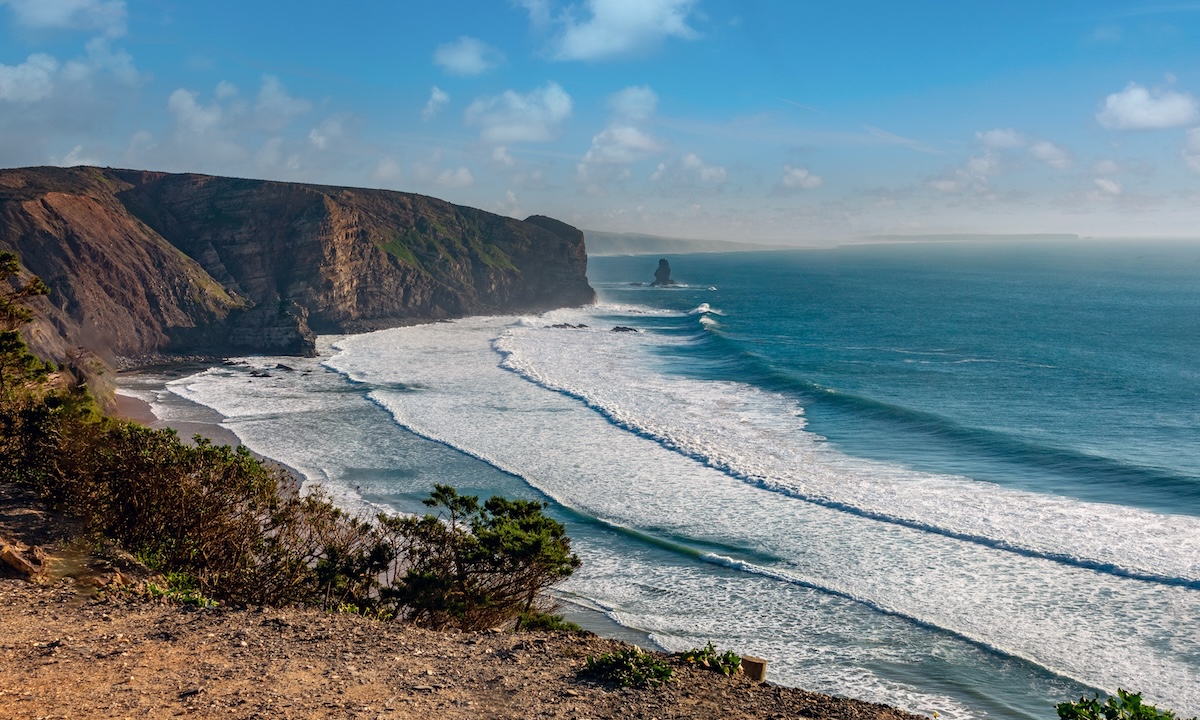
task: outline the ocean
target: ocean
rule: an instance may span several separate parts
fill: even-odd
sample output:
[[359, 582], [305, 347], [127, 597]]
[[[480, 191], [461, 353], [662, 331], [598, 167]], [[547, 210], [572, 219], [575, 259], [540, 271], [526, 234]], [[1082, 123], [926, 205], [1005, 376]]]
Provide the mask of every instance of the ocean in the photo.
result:
[[[591, 258], [588, 276], [601, 297], [595, 306], [521, 317], [473, 318], [321, 340], [318, 359], [247, 357], [248, 365], [221, 366], [154, 388], [153, 378], [126, 385], [168, 422], [213, 409], [248, 447], [298, 470], [349, 508], [417, 512], [434, 482], [452, 483], [467, 493], [543, 499], [567, 527], [584, 566], [555, 592], [563, 601], [595, 610], [671, 652], [712, 643], [769, 659], [770, 680], [949, 718], [1052, 718], [1054, 703], [1122, 686], [1189, 717], [1200, 708], [1200, 243], [1141, 242], [1011, 243], [903, 243], [758, 253], [669, 256], [677, 287], [650, 287], [658, 257]], [[269, 368], [270, 378], [250, 377], [251, 367]]]

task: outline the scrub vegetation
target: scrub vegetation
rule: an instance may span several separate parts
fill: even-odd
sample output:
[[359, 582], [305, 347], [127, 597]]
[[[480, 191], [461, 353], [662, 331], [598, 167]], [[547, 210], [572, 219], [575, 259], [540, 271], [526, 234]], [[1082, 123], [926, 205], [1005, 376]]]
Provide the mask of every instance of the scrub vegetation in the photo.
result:
[[561, 524], [545, 515], [541, 502], [459, 495], [451, 486], [437, 485], [426, 503], [433, 512], [419, 517], [386, 515], [356, 517], [338, 508], [319, 490], [301, 495], [296, 480], [284, 469], [256, 458], [243, 447], [217, 446], [198, 436], [188, 445], [172, 430], [156, 430], [105, 416], [89, 393], [81, 369], [45, 363], [30, 352], [18, 330], [33, 317], [24, 302], [49, 291], [36, 277], [23, 279], [16, 255], [0, 254], [0, 480], [36, 489], [51, 505], [74, 519], [83, 540], [116, 543], [168, 578], [147, 592], [189, 604], [304, 605], [384, 619], [401, 619], [434, 628], [480, 629], [560, 622], [543, 603], [543, 591], [571, 574], [580, 563]]

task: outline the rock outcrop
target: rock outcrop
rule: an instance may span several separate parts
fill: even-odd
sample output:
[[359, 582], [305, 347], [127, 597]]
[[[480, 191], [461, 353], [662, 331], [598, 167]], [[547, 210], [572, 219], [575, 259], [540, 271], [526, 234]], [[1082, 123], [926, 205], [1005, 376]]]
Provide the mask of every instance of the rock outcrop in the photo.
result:
[[651, 286], [669, 286], [677, 284], [672, 280], [670, 275], [671, 271], [669, 263], [667, 259], [664, 258], [659, 260], [658, 266], [655, 272], [655, 279]]
[[412, 322], [477, 314], [532, 311], [589, 303], [595, 295], [586, 278], [586, 254], [582, 232], [550, 218], [536, 216], [520, 221], [416, 194], [192, 175], [79, 167], [0, 170], [0, 249], [14, 250], [28, 269], [43, 278], [53, 292], [37, 306], [38, 319], [27, 333], [35, 350], [56, 360], [78, 345], [105, 356], [250, 353], [312, 354], [316, 333], [360, 332]]

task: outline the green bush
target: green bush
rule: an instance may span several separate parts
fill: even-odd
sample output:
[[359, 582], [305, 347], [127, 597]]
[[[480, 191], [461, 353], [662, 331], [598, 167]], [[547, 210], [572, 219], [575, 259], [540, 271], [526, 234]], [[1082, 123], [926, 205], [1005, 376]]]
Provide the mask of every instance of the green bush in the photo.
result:
[[1090, 698], [1082, 697], [1077, 701], [1060, 703], [1055, 707], [1060, 720], [1175, 720], [1175, 714], [1168, 710], [1159, 710], [1153, 705], [1143, 704], [1141, 694], [1135, 694], [1119, 688], [1116, 696], [1109, 696], [1102, 704], [1097, 696]]
[[164, 579], [166, 586], [161, 586], [155, 583], [148, 583], [145, 590], [151, 597], [164, 599], [172, 603], [195, 606], [201, 608], [210, 608], [218, 606], [218, 602], [202, 594], [195, 579], [185, 573], [169, 572]]
[[562, 615], [534, 610], [520, 613], [517, 623], [517, 630], [540, 631], [556, 631], [579, 632], [583, 629], [574, 622], [566, 621]]
[[570, 576], [581, 561], [570, 550], [570, 541], [562, 524], [544, 515], [544, 503], [493, 497], [481, 505], [477, 497], [459, 495], [453, 487], [439, 484], [425, 503], [439, 512], [418, 517], [378, 517], [381, 527], [404, 566], [404, 573], [384, 588], [383, 597], [396, 604], [398, 613], [417, 623], [436, 629], [455, 626], [467, 631], [515, 625], [522, 613], [533, 612], [543, 590]]
[[680, 654], [680, 658], [685, 662], [705, 667], [729, 676], [741, 671], [741, 657], [738, 653], [728, 650], [722, 653], [718, 653], [710, 640], [704, 648], [695, 648]]
[[653, 654], [647, 653], [636, 647], [631, 647], [617, 652], [604, 654], [597, 657], [587, 656], [584, 674], [603, 681], [617, 684], [623, 687], [659, 687], [673, 678], [673, 670], [668, 663]]

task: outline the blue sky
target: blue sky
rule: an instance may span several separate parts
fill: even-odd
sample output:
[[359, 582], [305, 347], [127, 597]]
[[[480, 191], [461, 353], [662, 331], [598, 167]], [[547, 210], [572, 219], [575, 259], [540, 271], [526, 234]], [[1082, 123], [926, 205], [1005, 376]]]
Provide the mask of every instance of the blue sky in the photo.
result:
[[0, 0], [0, 166], [96, 164], [416, 191], [514, 216], [544, 213], [590, 229], [721, 239], [819, 244], [871, 234], [1060, 232], [1115, 236], [1200, 236], [1200, 2], [1151, 4], [1104, 2], [816, 2], [752, 0], [529, 0], [316, 2], [261, 0]]

